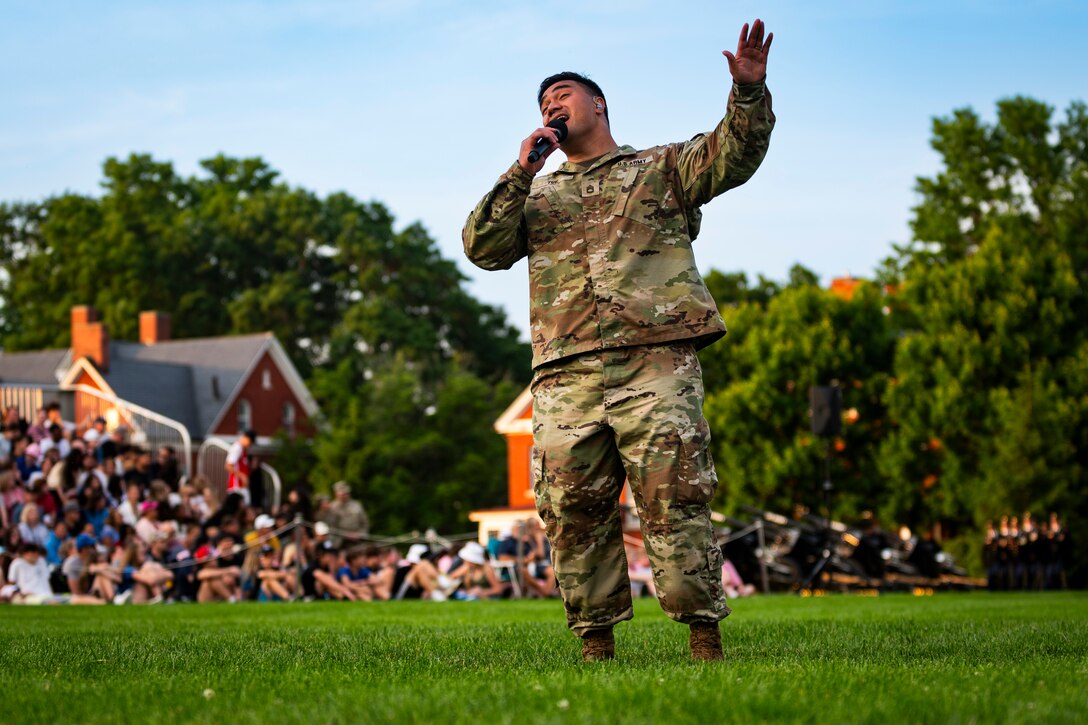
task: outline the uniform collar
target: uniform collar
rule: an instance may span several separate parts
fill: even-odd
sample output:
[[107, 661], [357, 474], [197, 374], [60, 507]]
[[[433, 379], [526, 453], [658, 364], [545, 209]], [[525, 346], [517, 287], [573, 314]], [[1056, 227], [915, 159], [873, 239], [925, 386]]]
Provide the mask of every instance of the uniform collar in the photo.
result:
[[587, 168], [581, 168], [577, 165], [567, 162], [562, 163], [556, 171], [556, 173], [571, 174], [585, 173], [590, 171], [610, 162], [616, 158], [636, 154], [637, 150], [627, 144], [616, 148], [595, 160]]

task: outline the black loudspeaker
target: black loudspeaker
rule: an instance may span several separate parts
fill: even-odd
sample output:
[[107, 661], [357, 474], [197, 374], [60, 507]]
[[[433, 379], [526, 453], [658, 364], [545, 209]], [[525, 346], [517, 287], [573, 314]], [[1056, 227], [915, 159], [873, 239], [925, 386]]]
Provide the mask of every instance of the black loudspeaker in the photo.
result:
[[840, 434], [842, 429], [842, 404], [841, 389], [837, 386], [815, 386], [810, 389], [810, 405], [811, 427], [813, 434], [818, 436], [829, 437]]

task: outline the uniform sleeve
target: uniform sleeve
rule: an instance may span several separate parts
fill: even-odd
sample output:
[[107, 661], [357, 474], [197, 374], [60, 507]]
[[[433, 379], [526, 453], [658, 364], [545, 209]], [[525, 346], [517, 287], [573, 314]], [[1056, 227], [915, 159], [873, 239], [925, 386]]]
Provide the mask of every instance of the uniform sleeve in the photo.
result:
[[769, 91], [762, 82], [743, 85], [734, 84], [729, 96], [725, 116], [712, 133], [699, 135], [679, 146], [677, 164], [685, 201], [689, 209], [699, 207], [724, 192], [746, 182], [758, 168], [766, 154], [775, 120]]
[[466, 255], [475, 265], [488, 270], [507, 269], [527, 254], [527, 229], [524, 212], [524, 206], [530, 190], [532, 177], [516, 162], [498, 181], [492, 189], [480, 202], [469, 216], [463, 231], [463, 242]]

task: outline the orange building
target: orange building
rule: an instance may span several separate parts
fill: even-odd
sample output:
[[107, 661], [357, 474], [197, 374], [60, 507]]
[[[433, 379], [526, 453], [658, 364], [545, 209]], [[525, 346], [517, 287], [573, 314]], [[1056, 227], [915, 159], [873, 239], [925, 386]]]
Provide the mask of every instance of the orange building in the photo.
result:
[[[533, 443], [532, 428], [532, 393], [527, 387], [496, 420], [493, 428], [507, 439], [508, 497], [506, 506], [484, 509], [470, 512], [469, 519], [479, 525], [479, 543], [486, 545], [490, 538], [499, 538], [502, 533], [514, 531], [518, 524], [529, 518], [539, 518], [536, 512], [531, 465]], [[624, 529], [638, 531], [638, 519], [629, 511], [624, 517]], [[630, 500], [630, 493], [626, 483], [620, 497], [621, 505]]]
[[536, 511], [532, 477], [530, 473], [533, 440], [532, 433], [532, 393], [527, 387], [497, 419], [494, 425], [496, 432], [506, 437], [507, 446], [508, 498], [506, 506], [473, 511], [468, 515], [471, 521], [479, 524], [479, 542], [485, 546], [490, 538], [499, 538], [502, 533], [513, 531], [519, 523], [529, 518], [538, 518]]

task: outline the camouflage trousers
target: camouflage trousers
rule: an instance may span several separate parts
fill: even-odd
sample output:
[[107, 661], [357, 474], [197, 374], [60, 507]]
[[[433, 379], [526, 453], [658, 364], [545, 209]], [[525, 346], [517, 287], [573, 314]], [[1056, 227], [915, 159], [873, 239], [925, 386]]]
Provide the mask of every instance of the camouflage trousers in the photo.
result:
[[684, 623], [718, 621], [729, 614], [721, 583], [722, 555], [714, 540], [708, 506], [717, 482], [709, 449], [710, 433], [702, 412], [703, 388], [700, 365], [692, 345], [672, 343], [590, 352], [537, 369], [533, 382], [533, 473], [536, 504], [552, 546], [553, 563], [566, 609], [568, 625], [579, 636], [632, 617], [632, 599], [618, 501], [626, 478], [629, 482], [661, 606], [670, 618]]

